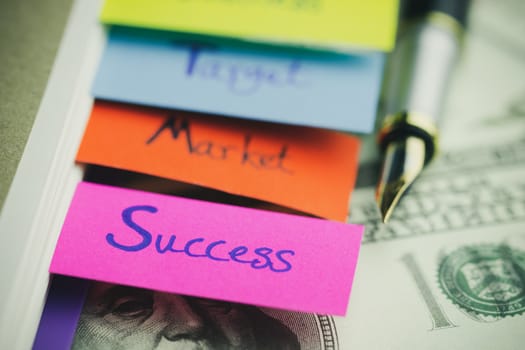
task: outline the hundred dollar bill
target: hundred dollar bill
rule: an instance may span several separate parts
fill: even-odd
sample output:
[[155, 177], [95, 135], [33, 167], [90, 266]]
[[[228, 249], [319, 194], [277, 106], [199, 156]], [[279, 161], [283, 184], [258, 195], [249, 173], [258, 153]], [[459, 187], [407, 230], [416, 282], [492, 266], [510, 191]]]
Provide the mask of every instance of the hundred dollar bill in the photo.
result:
[[382, 224], [374, 199], [373, 178], [375, 164], [373, 151], [365, 154], [371, 162], [360, 180], [364, 186], [354, 193], [349, 221], [367, 225], [347, 318], [335, 320], [340, 347], [346, 349], [522, 349], [525, 339], [525, 81], [519, 77], [525, 76], [525, 42], [517, 36], [525, 27], [518, 14], [525, 12], [525, 3], [516, 1], [474, 2], [464, 49], [448, 98], [441, 129], [441, 152], [401, 202], [387, 225]]
[[298, 313], [167, 294], [95, 282], [91, 285], [77, 329], [73, 349], [364, 349], [494, 349], [521, 349], [524, 340], [525, 318], [525, 163], [519, 156], [525, 154], [525, 141], [489, 149], [475, 149], [455, 154], [478, 160], [454, 165], [453, 178], [444, 177], [439, 164], [421, 180], [389, 226], [381, 226], [379, 217], [372, 205], [370, 189], [363, 189], [354, 207], [351, 221], [366, 223], [368, 235], [362, 248], [352, 296], [346, 318]]
[[498, 147], [476, 148], [444, 155], [417, 184], [388, 225], [381, 225], [379, 216], [374, 206], [372, 187], [358, 191], [350, 220], [367, 224], [367, 234], [361, 253], [347, 316], [339, 317], [291, 312], [167, 294], [94, 282], [87, 297], [74, 340], [73, 349], [310, 349], [495, 349], [522, 349], [525, 325], [525, 161], [525, 140], [507, 141]]

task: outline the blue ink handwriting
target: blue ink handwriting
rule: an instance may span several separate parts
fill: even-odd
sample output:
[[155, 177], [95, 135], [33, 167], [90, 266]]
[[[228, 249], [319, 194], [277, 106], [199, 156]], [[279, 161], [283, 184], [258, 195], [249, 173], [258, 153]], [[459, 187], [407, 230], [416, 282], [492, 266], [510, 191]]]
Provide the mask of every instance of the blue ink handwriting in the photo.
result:
[[267, 268], [273, 272], [286, 272], [292, 270], [292, 265], [288, 258], [295, 255], [295, 251], [290, 249], [278, 250], [276, 251], [269, 247], [256, 247], [253, 250], [246, 246], [242, 245], [230, 248], [226, 240], [217, 240], [209, 242], [203, 237], [199, 237], [193, 238], [181, 243], [178, 249], [174, 247], [178, 240], [176, 235], [172, 234], [165, 238], [162, 234], [157, 234], [154, 243], [153, 242], [153, 234], [135, 222], [132, 217], [133, 213], [140, 211], [154, 214], [158, 212], [157, 207], [146, 205], [136, 205], [124, 209], [121, 214], [123, 222], [134, 231], [140, 240], [137, 244], [122, 244], [117, 241], [114, 233], [106, 233], [106, 242], [113, 247], [128, 252], [137, 252], [149, 248], [153, 243], [155, 249], [158, 254], [172, 253], [180, 253], [193, 258], [205, 258], [221, 262], [234, 262], [247, 265], [254, 269], [265, 269]]
[[289, 87], [298, 88], [303, 87], [307, 84], [301, 77], [302, 66], [300, 61], [296, 59], [292, 59], [285, 64], [269, 66], [258, 63], [249, 64], [245, 63], [231, 62], [226, 58], [209, 55], [205, 56], [205, 51], [212, 52], [219, 50], [209, 45], [195, 44], [191, 44], [189, 48], [189, 56], [185, 69], [185, 73], [188, 78], [197, 78], [225, 83], [230, 92], [240, 95], [248, 95], [256, 93], [262, 86], [273, 87]]

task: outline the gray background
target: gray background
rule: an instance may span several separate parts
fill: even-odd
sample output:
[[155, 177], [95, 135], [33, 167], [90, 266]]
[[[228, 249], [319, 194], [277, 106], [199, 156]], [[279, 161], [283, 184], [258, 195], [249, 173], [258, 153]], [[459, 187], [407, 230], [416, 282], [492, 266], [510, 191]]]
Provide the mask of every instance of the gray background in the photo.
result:
[[0, 0], [0, 208], [2, 208], [12, 180], [31, 130], [60, 42], [73, 0]]

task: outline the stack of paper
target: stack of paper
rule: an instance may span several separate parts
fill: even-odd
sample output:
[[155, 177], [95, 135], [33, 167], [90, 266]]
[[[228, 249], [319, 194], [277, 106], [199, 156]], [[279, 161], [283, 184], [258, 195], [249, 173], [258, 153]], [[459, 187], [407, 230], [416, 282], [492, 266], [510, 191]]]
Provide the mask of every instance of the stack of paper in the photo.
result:
[[[77, 156], [77, 162], [88, 165], [84, 182], [79, 183], [60, 235], [50, 269], [52, 273], [97, 281], [91, 288], [82, 314], [94, 316], [104, 299], [124, 286], [148, 290], [161, 298], [181, 298], [190, 303], [245, 304], [244, 308], [262, 307], [345, 316], [364, 226], [345, 224], [349, 201], [356, 180], [359, 148], [358, 138], [342, 132], [371, 133], [378, 103], [385, 50], [393, 47], [398, 1], [388, 0], [366, 4], [358, 1], [181, 0], [156, 2], [107, 0], [100, 18], [108, 27], [108, 40], [92, 90], [96, 99]], [[206, 195], [186, 195], [196, 190], [232, 200], [212, 200], [236, 205], [212, 203]], [[80, 337], [75, 340], [75, 347], [93, 347], [90, 339]], [[149, 188], [144, 182], [164, 183], [168, 188]], [[125, 302], [122, 312], [142, 312]], [[140, 179], [132, 186], [124, 180], [130, 174]], [[117, 179], [99, 175], [116, 172]]]

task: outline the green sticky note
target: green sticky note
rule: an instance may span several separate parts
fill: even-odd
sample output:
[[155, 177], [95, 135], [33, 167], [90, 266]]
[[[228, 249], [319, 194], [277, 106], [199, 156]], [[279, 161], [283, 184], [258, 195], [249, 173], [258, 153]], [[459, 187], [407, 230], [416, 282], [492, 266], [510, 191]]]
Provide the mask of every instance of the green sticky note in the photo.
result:
[[224, 37], [268, 43], [342, 50], [352, 50], [359, 49], [388, 51], [393, 47], [397, 21], [398, 0], [378, 0], [370, 1], [348, 0], [168, 0], [107, 0], [103, 9], [101, 18], [104, 23]]

